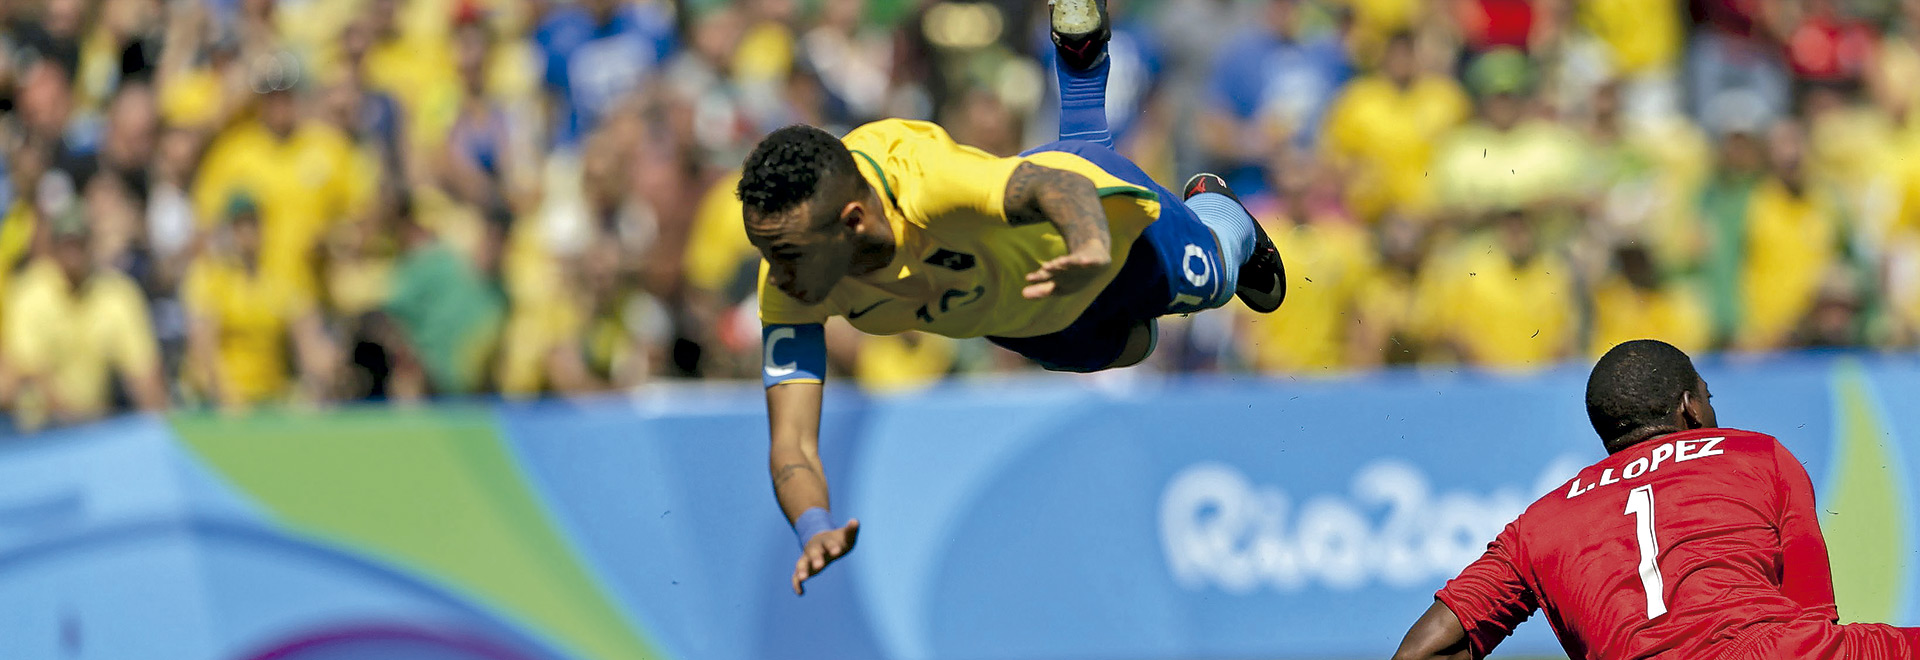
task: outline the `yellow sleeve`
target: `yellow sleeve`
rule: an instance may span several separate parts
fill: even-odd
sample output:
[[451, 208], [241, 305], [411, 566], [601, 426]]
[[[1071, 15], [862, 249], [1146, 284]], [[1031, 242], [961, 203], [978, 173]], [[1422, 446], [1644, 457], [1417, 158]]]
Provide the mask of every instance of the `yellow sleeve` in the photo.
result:
[[975, 148], [958, 144], [940, 127], [927, 121], [885, 120], [863, 126], [848, 134], [844, 141], [859, 164], [879, 166], [882, 178], [892, 189], [881, 194], [895, 196], [899, 207], [910, 217], [931, 223], [954, 217], [968, 216], [989, 218], [1005, 222], [1004, 195], [1010, 176], [1023, 159], [997, 157]]
[[8, 314], [0, 318], [0, 346], [12, 367], [28, 375], [43, 373], [52, 352], [46, 333], [40, 329], [52, 327], [41, 317], [49, 308], [37, 285], [46, 278], [39, 277], [32, 266], [6, 292]]
[[1359, 114], [1361, 101], [1359, 97], [1363, 90], [1359, 83], [1348, 86], [1336, 99], [1327, 115], [1325, 132], [1328, 138], [1325, 143], [1328, 154], [1338, 161], [1353, 157], [1359, 153], [1366, 135]]
[[1920, 164], [1908, 162], [1902, 167], [1901, 205], [1893, 229], [1920, 229]]
[[1420, 268], [1412, 286], [1411, 307], [1407, 327], [1414, 336], [1424, 341], [1437, 341], [1446, 339], [1454, 330], [1465, 284], [1459, 274], [1465, 266], [1456, 255], [1435, 253]]
[[513, 310], [506, 325], [499, 359], [498, 378], [501, 392], [507, 396], [523, 397], [537, 395], [547, 386], [548, 358], [571, 336], [578, 336], [585, 321], [569, 297], [558, 297], [546, 301], [524, 303]]
[[318, 148], [323, 150], [327, 159], [333, 166], [324, 184], [322, 199], [324, 204], [320, 217], [325, 228], [344, 222], [354, 214], [371, 194], [375, 185], [374, 176], [368, 168], [376, 164], [370, 157], [364, 161], [344, 135], [328, 129], [316, 139], [321, 140]]
[[160, 116], [169, 126], [197, 128], [212, 123], [220, 111], [224, 93], [218, 78], [207, 69], [196, 69], [177, 75], [162, 76], [159, 91]]
[[741, 176], [737, 169], [720, 178], [702, 197], [697, 206], [685, 261], [688, 281], [702, 290], [719, 291], [726, 287], [739, 271], [741, 263], [757, 253], [745, 236], [741, 203], [733, 195]]
[[402, 177], [405, 173], [385, 172], [379, 158], [369, 150], [361, 150], [348, 143], [343, 145], [344, 153], [341, 161], [345, 168], [340, 174], [342, 180], [342, 212], [335, 222], [355, 219], [371, 203], [381, 177]]
[[128, 280], [117, 280], [112, 283], [110, 304], [120, 322], [114, 325], [116, 335], [112, 338], [111, 361], [123, 374], [144, 375], [152, 373], [159, 368], [159, 353], [157, 343], [146, 308], [144, 300], [136, 287]]
[[271, 291], [274, 303], [278, 308], [278, 312], [290, 323], [302, 318], [315, 311], [319, 305], [314, 295], [284, 280], [274, 278]]
[[1538, 302], [1538, 308], [1543, 311], [1539, 336], [1552, 347], [1547, 353], [1548, 357], [1555, 358], [1573, 354], [1577, 346], [1578, 316], [1579, 312], [1573, 299], [1575, 292], [1571, 276], [1567, 274], [1568, 265], [1558, 263], [1543, 275], [1547, 280], [1546, 296]]
[[800, 324], [823, 323], [832, 315], [825, 305], [806, 305], [786, 294], [771, 284], [768, 276], [770, 267], [763, 260], [760, 267], [758, 291], [759, 315], [763, 324]]
[[189, 314], [196, 315], [210, 315], [214, 313], [213, 304], [220, 296], [217, 286], [216, 277], [211, 266], [203, 258], [195, 260], [189, 267], [182, 280], [180, 287], [182, 302]]
[[196, 177], [192, 197], [195, 215], [201, 227], [213, 226], [224, 220], [227, 200], [239, 186], [235, 165], [240, 152], [238, 146], [229, 135], [216, 138]]

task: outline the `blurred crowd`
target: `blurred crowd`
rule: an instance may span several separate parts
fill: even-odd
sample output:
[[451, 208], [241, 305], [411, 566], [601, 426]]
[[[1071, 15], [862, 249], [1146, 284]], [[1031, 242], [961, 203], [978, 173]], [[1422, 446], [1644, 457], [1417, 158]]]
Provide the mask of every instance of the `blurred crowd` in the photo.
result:
[[[740, 161], [761, 134], [802, 121], [840, 131], [883, 117], [935, 119], [962, 142], [1008, 156], [1055, 135], [1045, 4], [1024, 0], [0, 0], [0, 407], [22, 429], [86, 420], [126, 409], [257, 407], [492, 394], [519, 397], [627, 389], [658, 379], [752, 378], [760, 361], [753, 253], [732, 194]], [[1202, 170], [1222, 172], [1281, 246], [1291, 276], [1288, 303], [1272, 316], [1217, 312], [1170, 320], [1147, 371], [1239, 371], [1318, 376], [1404, 363], [1455, 363], [1514, 370], [1588, 356], [1629, 337], [1658, 336], [1690, 351], [1916, 345], [1920, 326], [1920, 0], [1109, 0], [1116, 22], [1109, 113], [1122, 150], [1165, 184]], [[915, 387], [947, 376], [1032, 368], [988, 343], [913, 334], [870, 338], [836, 324], [828, 335], [836, 370], [873, 389]]]

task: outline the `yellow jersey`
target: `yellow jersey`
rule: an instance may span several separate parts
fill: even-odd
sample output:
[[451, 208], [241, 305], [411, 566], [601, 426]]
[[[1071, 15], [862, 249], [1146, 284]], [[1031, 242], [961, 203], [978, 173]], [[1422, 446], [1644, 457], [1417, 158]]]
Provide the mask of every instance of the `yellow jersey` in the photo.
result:
[[1755, 188], [1748, 205], [1747, 256], [1742, 272], [1744, 320], [1736, 342], [1742, 349], [1767, 350], [1785, 347], [1797, 327], [1813, 309], [1830, 266], [1838, 260], [1837, 243], [1842, 224], [1835, 202], [1825, 192], [1810, 188], [1802, 195], [1796, 195], [1777, 179], [1770, 179]]
[[[87, 419], [106, 415], [112, 407], [112, 380], [115, 375], [132, 378], [146, 377], [161, 368], [158, 347], [141, 290], [133, 280], [111, 269], [95, 273], [78, 287], [71, 286], [59, 267], [48, 258], [31, 262], [8, 287], [8, 313], [0, 330], [0, 343], [12, 368], [23, 375], [45, 377], [45, 385], [71, 413]], [[27, 391], [15, 411], [22, 425], [34, 429], [46, 418], [46, 392]]]
[[190, 265], [180, 286], [187, 312], [218, 327], [217, 361], [231, 402], [252, 404], [283, 397], [290, 380], [288, 338], [293, 322], [314, 310], [311, 299], [293, 290], [291, 284], [251, 271], [235, 260], [211, 255], [200, 258]]
[[1350, 222], [1331, 220], [1314, 222], [1266, 224], [1267, 230], [1283, 255], [1289, 255], [1286, 304], [1269, 315], [1243, 310], [1246, 324], [1243, 347], [1254, 366], [1262, 372], [1310, 373], [1330, 373], [1348, 366], [1349, 335], [1353, 328], [1356, 300], [1363, 285], [1370, 279], [1374, 266], [1373, 243], [1365, 228]]
[[1335, 161], [1354, 168], [1348, 199], [1360, 217], [1372, 221], [1392, 209], [1428, 211], [1432, 205], [1429, 169], [1435, 141], [1471, 115], [1471, 103], [1457, 82], [1445, 77], [1423, 77], [1403, 91], [1384, 77], [1376, 75], [1351, 82], [1331, 107], [1326, 124], [1326, 148]]
[[[1056, 151], [1003, 159], [955, 142], [942, 128], [929, 122], [889, 119], [861, 126], [843, 138], [866, 182], [882, 193], [882, 203], [898, 247], [891, 263], [873, 273], [841, 280], [821, 304], [807, 306], [771, 285], [763, 262], [759, 287], [760, 318], [766, 324], [812, 324], [843, 315], [855, 328], [871, 334], [892, 334], [915, 330], [956, 338], [984, 336], [1029, 337], [1061, 331], [1075, 320], [1120, 270], [1136, 237], [1160, 215], [1160, 202], [1154, 192], [1123, 180], [1080, 157]], [[1014, 169], [1023, 162], [1079, 173], [1092, 180], [1100, 192], [1111, 238], [1112, 266], [1084, 290], [1030, 301], [1022, 296], [1026, 276], [1045, 261], [1066, 254], [1064, 239], [1050, 223], [1014, 226], [1006, 220], [1003, 195]]]
[[1441, 339], [1451, 342], [1468, 362], [1503, 369], [1542, 367], [1569, 355], [1580, 324], [1570, 266], [1551, 253], [1542, 253], [1525, 264], [1514, 264], [1502, 250], [1474, 250], [1471, 246], [1485, 242], [1470, 242], [1449, 258], [1433, 303], [1440, 303]]
[[1650, 291], [1637, 290], [1623, 277], [1615, 275], [1597, 287], [1593, 296], [1593, 320], [1589, 354], [1598, 357], [1621, 342], [1644, 338], [1658, 338], [1688, 352], [1707, 349], [1711, 340], [1712, 324], [1707, 303], [1688, 287], [1676, 286]]
[[1589, 0], [1579, 4], [1580, 22], [1606, 46], [1609, 59], [1616, 74], [1625, 77], [1671, 70], [1678, 63], [1686, 31], [1681, 22], [1681, 13], [1674, 10], [1672, 0]]
[[262, 236], [262, 269], [270, 276], [290, 283], [298, 294], [314, 297], [318, 292], [313, 251], [333, 225], [358, 213], [370, 201], [379, 174], [355, 166], [355, 149], [347, 136], [331, 126], [315, 122], [304, 123], [285, 140], [277, 138], [257, 121], [232, 127], [213, 142], [200, 169], [193, 193], [195, 212], [203, 228], [226, 221], [226, 207], [236, 193], [246, 193], [257, 202]]

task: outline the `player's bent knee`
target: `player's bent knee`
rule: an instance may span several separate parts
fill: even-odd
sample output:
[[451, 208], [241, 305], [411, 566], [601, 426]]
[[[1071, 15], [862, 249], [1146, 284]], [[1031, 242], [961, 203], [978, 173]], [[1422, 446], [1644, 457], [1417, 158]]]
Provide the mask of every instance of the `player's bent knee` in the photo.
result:
[[1139, 364], [1152, 354], [1157, 344], [1157, 322], [1151, 318], [1132, 326], [1126, 345], [1121, 354], [1108, 368], [1124, 368]]
[[1101, 366], [1094, 366], [1054, 363], [1041, 358], [1032, 358], [1047, 371], [1074, 373], [1092, 373], [1110, 369], [1130, 367], [1138, 364], [1151, 355], [1157, 343], [1157, 325], [1154, 320], [1150, 319], [1135, 324], [1129, 329], [1126, 341], [1119, 354], [1113, 361]]

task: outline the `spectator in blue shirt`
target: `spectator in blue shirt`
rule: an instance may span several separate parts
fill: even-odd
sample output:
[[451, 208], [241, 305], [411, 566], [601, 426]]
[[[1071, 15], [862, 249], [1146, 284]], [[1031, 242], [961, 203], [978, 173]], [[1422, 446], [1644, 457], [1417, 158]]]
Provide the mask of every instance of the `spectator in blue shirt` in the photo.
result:
[[1268, 0], [1264, 24], [1227, 42], [1219, 50], [1206, 92], [1200, 141], [1210, 167], [1224, 175], [1230, 187], [1244, 196], [1260, 195], [1268, 186], [1265, 167], [1285, 140], [1311, 147], [1323, 114], [1340, 87], [1352, 74], [1352, 65], [1336, 34], [1307, 34], [1302, 25], [1299, 0]]
[[552, 144], [557, 148], [572, 148], [614, 106], [662, 69], [676, 47], [673, 23], [664, 6], [657, 3], [638, 5], [626, 0], [581, 0], [580, 4], [557, 8], [540, 24], [533, 37], [545, 61], [543, 81], [555, 122]]

